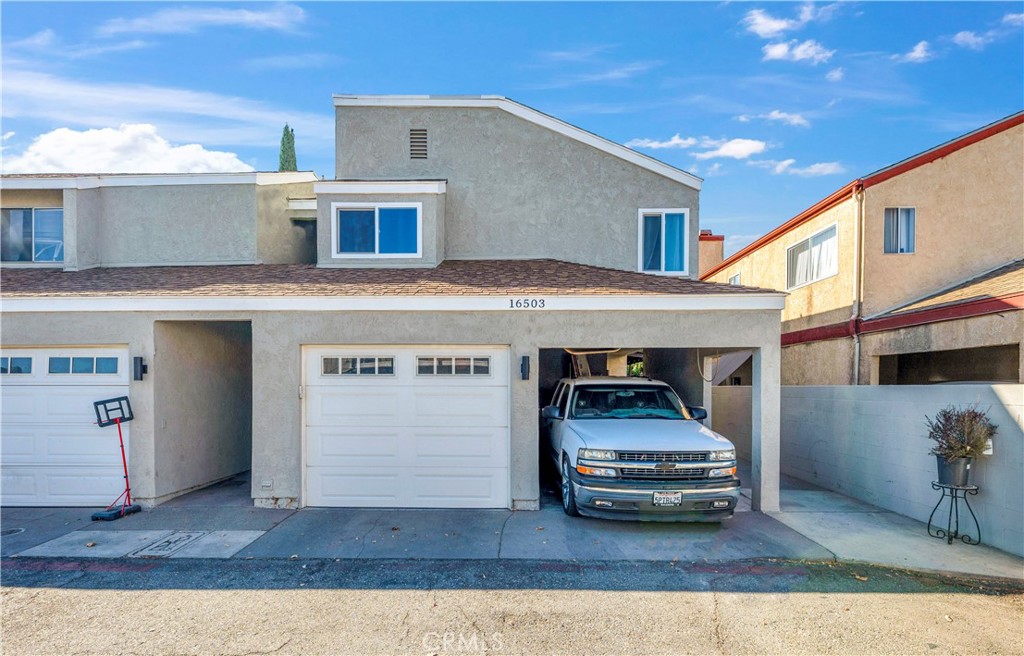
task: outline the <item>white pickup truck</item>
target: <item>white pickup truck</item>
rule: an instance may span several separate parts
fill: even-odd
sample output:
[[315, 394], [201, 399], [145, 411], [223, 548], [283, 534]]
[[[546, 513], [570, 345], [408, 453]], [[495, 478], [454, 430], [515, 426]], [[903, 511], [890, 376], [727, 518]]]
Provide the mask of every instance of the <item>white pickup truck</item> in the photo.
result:
[[570, 516], [585, 515], [595, 517], [665, 521], [719, 521], [732, 516], [740, 495], [740, 482], [736, 475], [736, 455], [733, 443], [699, 423], [708, 415], [703, 408], [685, 406], [671, 387], [662, 381], [629, 377], [589, 377], [559, 381], [550, 404], [541, 410], [542, 431], [546, 433], [551, 454], [560, 472], [563, 509]]

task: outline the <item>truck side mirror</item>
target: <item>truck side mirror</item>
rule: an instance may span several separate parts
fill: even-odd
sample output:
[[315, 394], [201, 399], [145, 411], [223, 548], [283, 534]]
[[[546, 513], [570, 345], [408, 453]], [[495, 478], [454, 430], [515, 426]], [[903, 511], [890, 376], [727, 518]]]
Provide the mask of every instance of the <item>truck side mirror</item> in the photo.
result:
[[556, 406], [546, 406], [541, 410], [541, 414], [542, 418], [547, 419], [563, 419], [562, 414], [560, 408]]
[[701, 421], [707, 418], [708, 414], [705, 408], [697, 406], [686, 406], [689, 413], [694, 420]]

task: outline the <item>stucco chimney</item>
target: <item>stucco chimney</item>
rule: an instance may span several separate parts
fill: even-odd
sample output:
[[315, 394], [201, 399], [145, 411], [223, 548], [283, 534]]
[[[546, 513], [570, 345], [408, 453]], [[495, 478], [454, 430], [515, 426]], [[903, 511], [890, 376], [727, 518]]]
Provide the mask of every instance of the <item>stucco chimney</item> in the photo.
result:
[[714, 235], [710, 229], [701, 229], [699, 237], [699, 275], [703, 275], [705, 272], [723, 261], [724, 257], [724, 235]]

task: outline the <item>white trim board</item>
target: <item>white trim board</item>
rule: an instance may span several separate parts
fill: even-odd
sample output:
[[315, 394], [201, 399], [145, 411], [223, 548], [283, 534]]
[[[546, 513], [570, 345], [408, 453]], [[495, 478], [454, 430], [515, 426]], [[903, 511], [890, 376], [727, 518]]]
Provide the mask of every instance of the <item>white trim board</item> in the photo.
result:
[[86, 176], [9, 178], [0, 176], [0, 190], [88, 189], [104, 187], [169, 186], [178, 185], [213, 185], [244, 184], [267, 185], [312, 182], [318, 182], [319, 178], [314, 172], [245, 172], [241, 173], [171, 174], [107, 175]]
[[[566, 295], [448, 296], [342, 296], [319, 297], [275, 296], [161, 297], [54, 297], [8, 298], [2, 300], [2, 312], [9, 313], [86, 312], [145, 312], [242, 311], [260, 312], [289, 311], [351, 311], [458, 312], [473, 311], [496, 312], [603, 311], [716, 311], [783, 310], [786, 294], [776, 293], [759, 294], [639, 295], [570, 296]], [[528, 300], [543, 301], [543, 307], [538, 303], [523, 303], [532, 307], [514, 308], [514, 302]]]
[[357, 194], [364, 195], [379, 194], [442, 194], [446, 192], [446, 181], [323, 181], [314, 184], [314, 194]]
[[493, 95], [467, 96], [391, 95], [351, 95], [335, 94], [333, 98], [335, 107], [353, 106], [404, 107], [453, 107], [498, 109], [540, 126], [544, 127], [677, 182], [681, 183], [699, 191], [704, 181], [698, 177], [551, 116], [502, 96]]

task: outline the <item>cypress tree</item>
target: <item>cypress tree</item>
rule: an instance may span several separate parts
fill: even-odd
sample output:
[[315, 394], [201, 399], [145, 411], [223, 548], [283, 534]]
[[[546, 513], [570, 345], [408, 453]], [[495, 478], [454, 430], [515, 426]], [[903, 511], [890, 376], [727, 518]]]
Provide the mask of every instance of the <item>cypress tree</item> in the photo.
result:
[[279, 171], [297, 171], [294, 136], [294, 129], [289, 128], [287, 122], [284, 127], [280, 146], [279, 167]]

